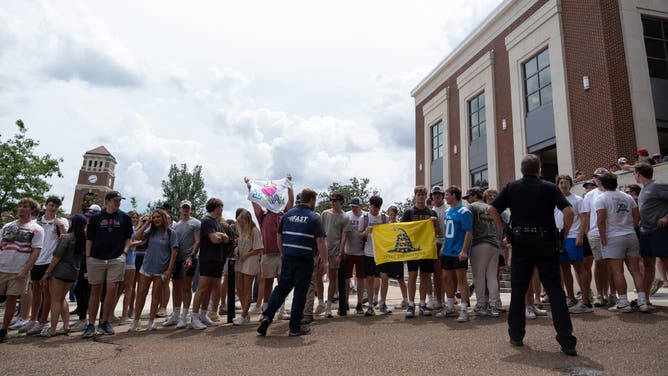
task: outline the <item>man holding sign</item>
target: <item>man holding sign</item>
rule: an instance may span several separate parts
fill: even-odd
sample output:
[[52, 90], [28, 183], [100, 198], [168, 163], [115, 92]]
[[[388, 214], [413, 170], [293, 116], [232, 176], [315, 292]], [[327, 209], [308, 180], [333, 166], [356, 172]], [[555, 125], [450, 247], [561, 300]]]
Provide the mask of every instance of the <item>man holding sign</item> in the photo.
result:
[[[434, 271], [435, 258], [425, 258], [407, 262], [409, 274], [408, 288], [409, 302], [406, 314], [406, 318], [413, 318], [415, 314], [415, 300], [416, 286], [418, 271], [420, 272], [420, 315], [428, 316], [431, 315], [431, 311], [427, 309], [426, 298], [428, 284], [431, 284], [431, 275]], [[400, 222], [409, 222], [430, 219], [433, 223], [437, 234], [441, 234], [444, 229], [438, 228], [438, 218], [436, 212], [426, 207], [427, 189], [424, 185], [419, 185], [414, 188], [414, 207], [404, 212]], [[436, 245], [434, 236], [433, 243], [434, 250]]]

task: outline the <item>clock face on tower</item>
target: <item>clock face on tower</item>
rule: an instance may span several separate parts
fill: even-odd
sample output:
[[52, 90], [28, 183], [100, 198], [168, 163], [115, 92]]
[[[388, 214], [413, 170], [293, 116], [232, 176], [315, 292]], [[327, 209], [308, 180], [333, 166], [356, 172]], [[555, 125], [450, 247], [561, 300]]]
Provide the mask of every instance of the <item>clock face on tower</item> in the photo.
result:
[[93, 184], [97, 182], [98, 178], [97, 175], [91, 174], [93, 175], [89, 175], [88, 178], [89, 183]]

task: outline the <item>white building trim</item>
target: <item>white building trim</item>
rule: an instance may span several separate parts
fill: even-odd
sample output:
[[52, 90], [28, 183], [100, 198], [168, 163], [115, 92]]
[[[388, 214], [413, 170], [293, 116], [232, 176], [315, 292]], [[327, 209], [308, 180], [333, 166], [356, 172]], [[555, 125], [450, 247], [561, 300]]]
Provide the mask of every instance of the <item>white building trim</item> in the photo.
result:
[[644, 15], [668, 19], [668, 3], [664, 0], [620, 0], [620, 13], [631, 99], [636, 141], [638, 147], [646, 147], [650, 153], [659, 152], [659, 144], [653, 100], [645, 47], [643, 29], [641, 17]]
[[443, 136], [443, 180], [444, 186], [449, 183], [449, 140], [448, 101], [449, 87], [446, 87], [436, 95], [423, 107], [424, 127], [424, 143], [425, 147], [424, 158], [424, 167], [425, 185], [430, 186], [432, 173], [431, 172], [431, 127], [442, 120]]
[[493, 51], [488, 51], [457, 78], [457, 84], [459, 92], [460, 144], [461, 185], [462, 191], [466, 191], [471, 185], [469, 161], [469, 147], [470, 143], [469, 128], [470, 128], [467, 102], [484, 91], [485, 95], [486, 140], [487, 154], [488, 178], [490, 187], [498, 187], [498, 173], [497, 142], [495, 120], [495, 111], [493, 69]]
[[564, 50], [561, 31], [560, 10], [560, 2], [556, 0], [550, 0], [508, 35], [505, 39], [509, 60], [510, 90], [512, 109], [512, 120], [515, 166], [515, 174], [518, 179], [521, 175], [519, 162], [527, 152], [525, 128], [525, 116], [526, 112], [524, 96], [524, 80], [522, 68], [522, 64], [545, 48], [549, 48], [555, 130], [556, 140], [558, 169], [560, 173], [573, 174], [573, 151], [569, 109]]

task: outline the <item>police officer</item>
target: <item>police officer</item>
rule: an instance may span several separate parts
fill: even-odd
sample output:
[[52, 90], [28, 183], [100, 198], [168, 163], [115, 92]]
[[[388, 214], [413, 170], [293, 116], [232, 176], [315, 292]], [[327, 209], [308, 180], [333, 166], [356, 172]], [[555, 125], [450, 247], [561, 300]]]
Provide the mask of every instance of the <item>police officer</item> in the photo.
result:
[[282, 257], [281, 271], [278, 284], [271, 294], [267, 307], [264, 311], [261, 323], [257, 330], [260, 335], [264, 336], [275, 314], [293, 288], [294, 292], [289, 328], [289, 336], [296, 336], [309, 334], [308, 328], [301, 326], [301, 322], [314, 266], [314, 256], [319, 253], [321, 272], [328, 269], [328, 260], [325, 236], [319, 216], [314, 211], [317, 193], [306, 187], [300, 194], [300, 203], [283, 216], [279, 225], [277, 238]]
[[[561, 351], [568, 355], [575, 356], [576, 337], [572, 336], [572, 325], [566, 303], [565, 294], [561, 286], [559, 264], [559, 245], [567, 235], [574, 218], [574, 211], [555, 184], [539, 179], [540, 161], [536, 155], [530, 154], [521, 159], [521, 170], [523, 178], [507, 184], [492, 203], [488, 209], [498, 226], [505, 227], [499, 214], [507, 208], [511, 209], [511, 229], [513, 250], [511, 280], [511, 301], [508, 318], [510, 342], [512, 346], [522, 346], [525, 333], [525, 295], [535, 267], [537, 267], [541, 281], [548, 294], [551, 303], [553, 323], [557, 333], [556, 339], [561, 346]], [[553, 215], [555, 206], [564, 213], [564, 230], [558, 235]]]

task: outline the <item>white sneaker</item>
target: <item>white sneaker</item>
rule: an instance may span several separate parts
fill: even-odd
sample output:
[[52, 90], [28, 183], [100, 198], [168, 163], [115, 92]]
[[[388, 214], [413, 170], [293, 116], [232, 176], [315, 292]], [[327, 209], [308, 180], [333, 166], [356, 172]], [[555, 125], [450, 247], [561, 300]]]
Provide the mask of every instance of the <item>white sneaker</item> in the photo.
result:
[[479, 305], [477, 303], [473, 310], [472, 315], [477, 316], [487, 316], [488, 314], [488, 307], [485, 305]]
[[469, 321], [469, 316], [467, 311], [465, 310], [461, 310], [459, 315], [456, 321], [461, 323]]
[[147, 328], [147, 331], [156, 331], [157, 329], [158, 328], [156, 323], [152, 321], [149, 321]]
[[138, 320], [133, 320], [129, 327], [127, 331], [130, 332], [135, 332], [139, 329], [140, 325], [140, 321]]
[[86, 320], [78, 320], [75, 324], [70, 327], [70, 331], [73, 332], [83, 332], [86, 328], [88, 324], [88, 321]]
[[20, 329], [30, 321], [26, 320], [25, 320], [19, 317], [9, 326], [9, 330], [15, 330]]
[[37, 322], [35, 321], [30, 320], [30, 321], [25, 322], [25, 324], [18, 329], [18, 332], [21, 333], [25, 333], [31, 329]]
[[262, 312], [262, 309], [260, 307], [256, 306], [252, 306], [249, 311], [250, 314], [258, 314]]
[[446, 307], [441, 310], [434, 315], [437, 318], [443, 318], [455, 315], [455, 310], [453, 309], [449, 309]]
[[533, 305], [529, 305], [528, 308], [537, 316], [547, 316], [547, 311], [539, 308]]
[[578, 303], [573, 306], [569, 308], [569, 313], [574, 314], [589, 313], [593, 312], [593, 308], [589, 307], [586, 306], [582, 301], [578, 301]]
[[181, 316], [180, 315], [172, 314], [168, 319], [163, 322], [162, 321], [162, 326], [168, 327], [169, 326], [173, 326], [177, 324], [178, 320], [177, 316]]
[[[218, 324], [213, 321], [206, 315], [202, 315], [200, 311], [200, 313], [199, 318], [201, 323], [209, 327], [217, 326]], [[192, 322], [192, 318], [191, 316], [191, 320]]]
[[530, 320], [534, 320], [537, 317], [534, 311], [529, 308], [532, 306], [527, 306], [525, 309], [525, 315], [526, 319]]
[[314, 315], [318, 316], [323, 314], [326, 310], [326, 306], [325, 304], [321, 302], [316, 307], [315, 312], [314, 310]]
[[287, 313], [284, 309], [280, 309], [278, 313], [277, 318], [280, 320], [289, 320], [290, 318], [290, 314]]
[[44, 327], [45, 327], [45, 323], [41, 322], [36, 322], [28, 331], [27, 329], [26, 335], [36, 335], [40, 334]]
[[195, 313], [191, 314], [191, 324], [190, 324], [192, 329], [201, 330], [206, 329], [207, 327], [201, 320], [199, 314], [193, 314]]
[[244, 325], [250, 323], [250, 317], [248, 314], [246, 317], [242, 316], [240, 316], [234, 319], [233, 321], [233, 325]]
[[187, 320], [186, 316], [182, 315], [179, 318], [175, 328], [177, 329], [181, 329], [186, 328], [187, 325], [186, 318]]
[[429, 296], [427, 304], [427, 308], [430, 310], [434, 310], [436, 306], [436, 301], [434, 296], [432, 295], [433, 296]]

